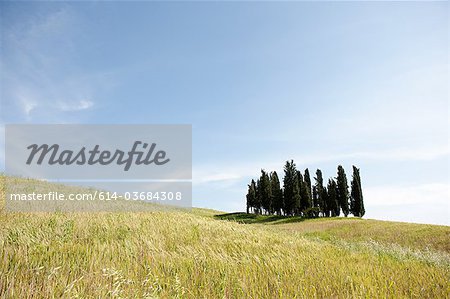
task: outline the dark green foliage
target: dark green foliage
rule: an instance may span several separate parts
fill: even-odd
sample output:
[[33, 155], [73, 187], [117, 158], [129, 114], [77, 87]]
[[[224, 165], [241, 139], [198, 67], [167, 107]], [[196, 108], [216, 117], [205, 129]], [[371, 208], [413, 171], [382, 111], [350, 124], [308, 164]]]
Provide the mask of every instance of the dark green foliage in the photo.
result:
[[261, 194], [261, 186], [259, 178], [256, 182], [256, 197], [255, 204], [254, 209], [255, 207], [255, 213], [257, 214], [261, 214], [262, 208], [262, 198], [260, 192]]
[[315, 210], [315, 217], [318, 217], [320, 212], [319, 202], [319, 198], [316, 186], [314, 186], [312, 187], [313, 191], [313, 207]]
[[283, 192], [281, 188], [279, 179], [277, 174], [275, 170], [274, 172], [271, 173], [270, 178], [271, 185], [272, 199], [272, 213], [276, 213], [277, 215], [281, 215], [281, 212], [284, 208], [283, 196]]
[[338, 174], [336, 180], [331, 177], [325, 187], [322, 172], [319, 168], [316, 172], [315, 185], [311, 186], [311, 179], [308, 168], [306, 168], [303, 176], [301, 172], [297, 170], [294, 160], [286, 161], [284, 168], [283, 188], [280, 187], [280, 180], [276, 172], [269, 173], [261, 169], [261, 175], [256, 184], [253, 179], [248, 186], [248, 190], [246, 198], [247, 202], [247, 213], [277, 215], [272, 217], [279, 217], [284, 214], [286, 216], [301, 216], [305, 218], [313, 218], [321, 216], [326, 217], [334, 217], [339, 216], [341, 209], [346, 218], [350, 212], [357, 217], [361, 217], [365, 214], [359, 169], [353, 166], [353, 175], [351, 185], [351, 197], [350, 195], [345, 171], [341, 165], [338, 166]]
[[259, 180], [259, 183], [258, 194], [260, 197], [261, 206], [266, 213], [270, 213], [272, 209], [272, 204], [271, 199], [272, 201], [271, 185], [269, 176], [267, 172], [263, 170], [261, 170], [261, 176]]
[[326, 187], [324, 185], [322, 193], [322, 200], [323, 204], [322, 211], [324, 217], [330, 217], [330, 209], [328, 205], [328, 192]]
[[296, 171], [294, 183], [293, 192], [294, 211], [294, 215], [298, 215], [297, 216], [301, 215], [301, 200], [302, 202], [301, 193], [301, 184], [300, 180], [298, 176], [299, 172], [297, 171]]
[[285, 175], [283, 181], [284, 192], [283, 193], [285, 210], [284, 211], [286, 215], [295, 215], [296, 210], [299, 206], [300, 201], [299, 200], [299, 196], [300, 192], [297, 179], [297, 172], [295, 163], [291, 160], [286, 162], [284, 169]]
[[351, 184], [351, 206], [350, 206], [352, 214], [357, 217], [363, 217], [365, 213], [365, 209], [364, 207], [362, 190], [359, 170], [357, 167], [353, 166], [353, 176]]
[[313, 208], [309, 208], [303, 211], [303, 217], [308, 218], [317, 218], [319, 214], [319, 209], [315, 207], [311, 207]]
[[248, 214], [250, 212], [250, 208], [252, 205], [253, 199], [252, 201], [251, 193], [251, 189], [250, 191], [251, 185], [250, 183], [248, 186], [248, 191], [246, 197], [246, 213]]
[[251, 183], [248, 185], [247, 204], [247, 213], [249, 213], [251, 209], [255, 209], [256, 207], [257, 200], [256, 197], [257, 196], [256, 191], [256, 184], [254, 180], [252, 179]]
[[328, 182], [327, 191], [328, 198], [327, 196], [328, 205], [327, 205], [332, 217], [339, 216], [340, 214], [340, 208], [338, 203], [337, 194], [337, 185], [334, 179], [330, 178]]
[[304, 174], [304, 182], [305, 182], [308, 193], [309, 193], [308, 202], [309, 207], [313, 207], [313, 206], [312, 187], [310, 174], [308, 168], [306, 168]]
[[308, 209], [312, 207], [311, 199], [311, 195], [307, 184], [304, 180], [304, 179], [300, 171], [297, 171], [297, 177], [300, 189], [300, 195], [301, 199], [300, 204], [300, 210], [302, 213]]
[[340, 164], [338, 167], [337, 186], [337, 190], [338, 202], [342, 210], [344, 215], [347, 217], [349, 213], [349, 196], [348, 185], [346, 175], [344, 170], [342, 166]]
[[324, 196], [326, 196], [326, 190], [324, 190], [322, 173], [320, 169], [317, 169], [316, 173], [316, 177], [314, 178], [316, 182], [315, 185], [316, 194], [317, 202], [319, 210], [322, 214], [323, 215], [325, 215], [326, 209], [325, 203]]

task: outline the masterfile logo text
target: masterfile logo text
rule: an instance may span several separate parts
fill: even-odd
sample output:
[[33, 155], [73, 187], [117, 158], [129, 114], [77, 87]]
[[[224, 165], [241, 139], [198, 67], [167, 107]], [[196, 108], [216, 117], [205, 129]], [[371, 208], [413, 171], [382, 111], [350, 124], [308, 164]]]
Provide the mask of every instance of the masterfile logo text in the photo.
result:
[[191, 125], [6, 125], [5, 133], [6, 137], [6, 172], [10, 174], [41, 179], [170, 179], [181, 179], [190, 180], [192, 176], [192, 132]]
[[[133, 211], [154, 210], [155, 206], [146, 203], [155, 203], [159, 207], [166, 205], [185, 208], [192, 206], [192, 129], [190, 125], [6, 125], [5, 131], [6, 149], [6, 172], [11, 176], [6, 180], [7, 210], [12, 211]], [[31, 187], [18, 186], [13, 179], [18, 176], [29, 178]], [[45, 184], [42, 180], [63, 183], [49, 185], [52, 189], [40, 188]]]

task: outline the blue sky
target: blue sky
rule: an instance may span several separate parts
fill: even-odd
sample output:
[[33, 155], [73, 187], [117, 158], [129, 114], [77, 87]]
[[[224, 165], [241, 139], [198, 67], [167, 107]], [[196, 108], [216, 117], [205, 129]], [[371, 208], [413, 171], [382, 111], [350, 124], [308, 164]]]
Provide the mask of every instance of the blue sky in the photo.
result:
[[[37, 2], [33, 3], [1, 2], [1, 123], [155, 123], [159, 124], [186, 123], [193, 125], [193, 185], [194, 205], [230, 211], [244, 210], [246, 185], [250, 179], [258, 176], [261, 168], [281, 172], [285, 160], [293, 158], [299, 168], [322, 169], [326, 178], [336, 175], [336, 166], [342, 163], [350, 179], [351, 164], [361, 167], [367, 218], [450, 224], [448, 64], [448, 2], [212, 2], [81, 2], [77, 3]], [[4, 169], [4, 146], [0, 150], [0, 167]]]

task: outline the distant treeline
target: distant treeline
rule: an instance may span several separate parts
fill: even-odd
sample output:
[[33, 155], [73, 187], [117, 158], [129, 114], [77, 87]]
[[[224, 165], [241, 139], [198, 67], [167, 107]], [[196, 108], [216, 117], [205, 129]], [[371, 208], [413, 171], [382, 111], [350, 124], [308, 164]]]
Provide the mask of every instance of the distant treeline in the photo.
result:
[[339, 216], [341, 212], [347, 217], [349, 213], [357, 217], [362, 217], [365, 213], [359, 168], [353, 166], [353, 173], [350, 194], [346, 175], [344, 169], [340, 164], [337, 168], [337, 178], [329, 178], [327, 186], [324, 186], [322, 171], [317, 168], [314, 186], [312, 185], [309, 170], [306, 168], [303, 175], [296, 167], [295, 163], [291, 160], [286, 162], [284, 169], [283, 188], [281, 188], [279, 177], [275, 171], [270, 173], [261, 169], [261, 176], [257, 181], [253, 180], [248, 186], [247, 203], [247, 213], [294, 216], [302, 216], [307, 218], [324, 217], [332, 217]]

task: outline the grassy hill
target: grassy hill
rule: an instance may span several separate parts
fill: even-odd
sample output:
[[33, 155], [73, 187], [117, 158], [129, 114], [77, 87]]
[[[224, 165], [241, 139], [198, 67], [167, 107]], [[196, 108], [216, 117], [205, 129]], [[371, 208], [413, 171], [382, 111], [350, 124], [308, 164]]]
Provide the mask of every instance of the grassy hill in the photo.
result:
[[273, 225], [273, 228], [279, 229], [291, 233], [297, 233], [303, 236], [319, 238], [323, 240], [334, 240], [341, 239], [356, 242], [377, 242], [386, 245], [399, 245], [405, 248], [450, 253], [450, 226], [445, 226], [374, 220], [349, 217], [325, 218], [310, 219], [306, 220], [300, 217], [269, 216], [240, 213], [231, 213], [227, 214], [219, 214], [215, 216], [218, 219], [235, 221], [240, 223], [255, 224], [266, 224]]
[[[240, 214], [227, 214], [214, 217], [215, 211], [194, 208], [192, 212], [176, 211], [168, 212], [120, 213], [8, 213], [0, 207], [0, 297], [5, 298], [109, 298], [309, 298], [314, 297], [415, 298], [445, 298], [450, 296], [450, 279], [449, 227], [353, 219], [306, 220], [290, 218], [272, 218]], [[19, 184], [29, 184], [29, 180], [17, 179]]]

